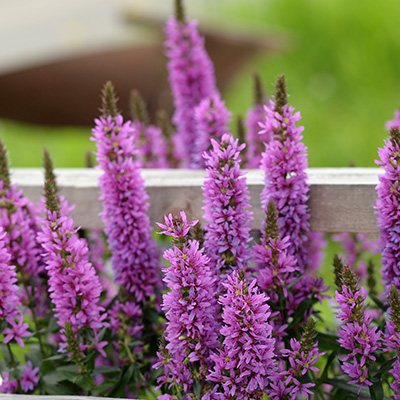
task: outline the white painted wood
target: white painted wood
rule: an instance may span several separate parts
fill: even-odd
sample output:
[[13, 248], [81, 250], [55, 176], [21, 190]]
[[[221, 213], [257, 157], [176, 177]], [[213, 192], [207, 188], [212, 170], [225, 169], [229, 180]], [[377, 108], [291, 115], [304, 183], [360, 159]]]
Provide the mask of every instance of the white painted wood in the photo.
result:
[[[374, 208], [376, 197], [376, 187], [381, 170], [377, 168], [312, 168], [308, 170], [310, 186], [310, 193], [311, 229], [316, 231], [333, 232], [347, 231], [352, 232], [378, 232]], [[184, 208], [190, 218], [202, 218], [203, 195], [201, 189], [205, 175], [203, 170], [170, 169], [166, 170], [144, 169], [142, 173], [150, 200], [149, 214], [152, 224], [156, 228], [155, 222], [162, 222], [164, 214], [177, 213]], [[77, 225], [90, 228], [103, 226], [100, 217], [101, 205], [99, 201], [98, 179], [102, 171], [94, 169], [56, 169], [56, 173], [59, 187], [70, 203], [76, 204], [73, 216]], [[18, 183], [27, 197], [34, 201], [38, 201], [43, 193], [43, 178], [41, 169], [12, 169], [12, 181]], [[256, 170], [248, 170], [246, 176], [251, 198], [252, 210], [254, 214], [253, 229], [259, 229], [263, 218], [260, 202], [260, 194], [263, 188], [263, 172]]]
[[[42, 396], [38, 395], [28, 395], [6, 394], [1, 394], [0, 392], [0, 400], [93, 400], [97, 398], [98, 400], [98, 397], [81, 396], [64, 396], [46, 395]], [[100, 399], [105, 400], [122, 400], [124, 399], [112, 398], [107, 398], [103, 397]]]

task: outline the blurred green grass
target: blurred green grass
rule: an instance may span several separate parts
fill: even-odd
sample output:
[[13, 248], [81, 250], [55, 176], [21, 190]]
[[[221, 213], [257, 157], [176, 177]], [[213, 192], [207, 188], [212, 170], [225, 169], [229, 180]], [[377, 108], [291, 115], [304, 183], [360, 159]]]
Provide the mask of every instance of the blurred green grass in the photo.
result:
[[[263, 32], [267, 35], [280, 34], [287, 38], [288, 48], [285, 52], [268, 53], [257, 57], [237, 76], [229, 89], [224, 95], [228, 106], [234, 114], [245, 114], [252, 101], [251, 78], [253, 71], [258, 70], [269, 94], [273, 96], [273, 83], [282, 72], [286, 75], [290, 96], [290, 103], [303, 114], [301, 124], [305, 126], [304, 141], [308, 147], [310, 167], [334, 167], [347, 166], [351, 163], [361, 167], [372, 167], [377, 156], [377, 148], [381, 146], [386, 135], [384, 124], [391, 116], [400, 103], [400, 3], [392, 0], [383, 0], [378, 3], [371, 0], [262, 0], [221, 0], [213, 3], [208, 16], [211, 22], [233, 26], [239, 26]], [[41, 165], [42, 146], [48, 147], [57, 167], [75, 167], [84, 166], [85, 150], [95, 148], [89, 140], [91, 128], [48, 128], [27, 125], [9, 121], [0, 121], [0, 136], [8, 147], [13, 167], [37, 167]]]
[[42, 167], [43, 146], [48, 149], [54, 161], [55, 167], [85, 167], [85, 157], [87, 151], [93, 152], [95, 148], [94, 143], [89, 139], [91, 135], [90, 127], [56, 127], [40, 126], [5, 120], [0, 120], [0, 137], [8, 150], [11, 167]]
[[250, 103], [252, 96], [249, 92], [250, 74], [255, 69], [259, 70], [271, 96], [273, 92], [272, 83], [281, 72], [286, 75], [290, 96], [290, 103], [303, 114], [301, 124], [305, 126], [304, 139], [309, 151], [309, 163], [311, 167], [341, 167], [353, 163], [361, 167], [372, 167], [377, 156], [377, 148], [381, 146], [386, 135], [384, 128], [385, 121], [392, 118], [394, 110], [400, 105], [400, 26], [398, 22], [400, 15], [400, 3], [387, 0], [377, 2], [369, 0], [354, 0], [350, 2], [345, 0], [277, 0], [261, 2], [250, 0], [245, 10], [236, 9], [232, 3], [231, 13], [239, 20], [249, 20], [256, 26], [267, 26], [287, 35], [291, 48], [285, 53], [257, 57], [238, 77], [227, 94], [228, 105], [233, 112], [242, 112], [244, 103]]

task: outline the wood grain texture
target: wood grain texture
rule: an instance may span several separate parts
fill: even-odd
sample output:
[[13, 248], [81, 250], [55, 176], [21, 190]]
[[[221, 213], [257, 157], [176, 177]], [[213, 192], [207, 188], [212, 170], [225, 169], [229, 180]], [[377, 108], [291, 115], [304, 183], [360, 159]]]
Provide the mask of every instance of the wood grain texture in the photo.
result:
[[[377, 168], [312, 168], [308, 170], [310, 186], [310, 193], [311, 229], [315, 231], [330, 232], [377, 232], [377, 225], [374, 207], [376, 200], [376, 187], [381, 170]], [[161, 222], [165, 214], [178, 212], [184, 209], [190, 218], [202, 218], [203, 213], [202, 209], [203, 203], [202, 188], [205, 172], [201, 170], [166, 170], [144, 169], [142, 173], [151, 204], [149, 213], [152, 225], [156, 228], [155, 222]], [[101, 171], [93, 169], [58, 169], [55, 171], [61, 192], [71, 203], [76, 205], [73, 215], [76, 224], [88, 228], [103, 227], [99, 214], [102, 206], [98, 200], [99, 193], [98, 182]], [[12, 181], [18, 183], [28, 198], [37, 202], [43, 194], [43, 175], [41, 169], [12, 169]], [[254, 214], [253, 229], [259, 229], [263, 218], [259, 197], [263, 187], [263, 172], [256, 170], [248, 170], [246, 177], [250, 193], [252, 209]]]
[[[100, 399], [99, 397], [79, 396], [66, 396], [42, 395], [44, 396], [36, 395], [28, 395], [6, 394], [0, 394], [0, 400], [91, 400]], [[112, 398], [108, 398], [102, 397], [101, 400], [122, 400], [124, 399]]]

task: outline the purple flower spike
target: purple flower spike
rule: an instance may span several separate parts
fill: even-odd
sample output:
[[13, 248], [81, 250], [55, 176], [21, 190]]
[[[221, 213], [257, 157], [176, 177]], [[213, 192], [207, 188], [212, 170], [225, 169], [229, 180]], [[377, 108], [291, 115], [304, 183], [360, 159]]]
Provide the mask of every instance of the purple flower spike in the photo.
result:
[[379, 233], [383, 249], [382, 252], [382, 262], [383, 266], [382, 275], [387, 294], [389, 293], [391, 285], [394, 284], [397, 289], [400, 290], [400, 276], [399, 272], [400, 266], [400, 259], [398, 255], [400, 248], [400, 233], [399, 229], [400, 209], [398, 198], [400, 191], [398, 183], [398, 179], [400, 168], [400, 132], [399, 128], [393, 128], [390, 132], [391, 139], [385, 140], [385, 146], [377, 151], [380, 158], [376, 163], [383, 168], [384, 174], [379, 176], [379, 183], [376, 188], [378, 197], [376, 204], [376, 211], [379, 229]]
[[260, 124], [265, 121], [266, 113], [264, 109], [264, 105], [267, 104], [267, 98], [265, 94], [261, 79], [258, 73], [253, 74], [253, 95], [254, 101], [253, 106], [247, 113], [245, 123], [246, 129], [247, 159], [246, 168], [259, 168], [260, 166], [262, 152], [265, 150], [265, 143], [271, 142], [269, 141], [273, 139], [273, 132], [261, 132], [261, 128]]
[[265, 106], [266, 117], [261, 132], [273, 136], [272, 140], [266, 144], [265, 152], [263, 153], [261, 167], [265, 173], [265, 187], [261, 196], [261, 201], [265, 211], [269, 200], [274, 200], [277, 211], [281, 237], [289, 236], [290, 240], [290, 247], [288, 252], [297, 258], [300, 269], [304, 271], [308, 264], [306, 243], [308, 239], [310, 213], [307, 205], [309, 188], [308, 179], [306, 172], [308, 164], [307, 160], [306, 147], [301, 141], [304, 128], [295, 126], [301, 117], [299, 112], [294, 113], [294, 108], [289, 106], [286, 102], [286, 92], [283, 77], [278, 79], [276, 98], [275, 102], [270, 101], [269, 106]]
[[[276, 295], [276, 288], [280, 287], [286, 296], [288, 295], [287, 290], [287, 285], [295, 279], [294, 273], [298, 271], [296, 260], [293, 256], [287, 254], [286, 250], [289, 245], [287, 236], [283, 239], [277, 238], [276, 241], [271, 238], [266, 241], [262, 239], [262, 243], [253, 247], [256, 256], [256, 260], [263, 268], [260, 269], [258, 279], [258, 284], [262, 290], [267, 291], [272, 289], [274, 293], [270, 295]], [[275, 297], [273, 301], [278, 300]]]
[[137, 156], [140, 162], [140, 166], [144, 168], [167, 168], [170, 166], [167, 158], [168, 154], [167, 143], [160, 128], [153, 125], [146, 125], [142, 122], [138, 121], [132, 121], [132, 129], [137, 133], [135, 143], [135, 147], [139, 149]]
[[21, 300], [24, 304], [28, 304], [34, 319], [37, 321], [36, 317], [43, 317], [48, 314], [49, 308], [48, 300], [46, 294], [47, 290], [44, 264], [40, 255], [42, 250], [36, 239], [37, 232], [39, 231], [39, 220], [38, 211], [34, 205], [26, 198], [16, 184], [11, 185], [8, 161], [5, 145], [0, 141], [0, 226], [7, 234], [5, 238], [5, 244], [11, 257], [10, 263], [15, 266], [21, 286], [18, 294]]
[[336, 270], [338, 284], [340, 289], [336, 291], [336, 300], [339, 305], [339, 312], [337, 316], [341, 321], [341, 326], [338, 333], [340, 345], [350, 353], [343, 358], [342, 370], [353, 379], [348, 383], [356, 383], [360, 385], [359, 393], [363, 387], [373, 385], [369, 379], [369, 363], [375, 361], [376, 359], [373, 353], [382, 348], [382, 332], [376, 327], [371, 327], [372, 318], [366, 315], [363, 309], [364, 302], [367, 296], [365, 289], [359, 287], [356, 276], [347, 265]]
[[[44, 257], [49, 278], [48, 284], [51, 301], [54, 305], [54, 312], [59, 324], [62, 328], [62, 337], [65, 333], [66, 324], [70, 324], [72, 331], [78, 336], [81, 330], [91, 328], [96, 339], [97, 333], [102, 326], [105, 317], [104, 310], [99, 304], [100, 296], [102, 289], [99, 279], [94, 268], [88, 259], [88, 249], [86, 240], [79, 238], [72, 219], [69, 215], [71, 208], [65, 200], [61, 198], [59, 216], [57, 212], [47, 211], [47, 219], [42, 226], [42, 231], [38, 235], [38, 240], [42, 245], [45, 252]], [[68, 348], [67, 339], [63, 337], [61, 349]]]
[[204, 182], [203, 191], [205, 198], [204, 215], [206, 232], [204, 245], [211, 260], [211, 265], [223, 274], [233, 268], [237, 269], [246, 268], [250, 258], [250, 249], [249, 245], [252, 214], [249, 202], [250, 198], [244, 175], [240, 170], [240, 152], [245, 145], [238, 146], [238, 140], [233, 139], [231, 135], [224, 134], [220, 143], [212, 139], [212, 151], [203, 155], [206, 162], [207, 177]]
[[265, 143], [269, 143], [273, 136], [271, 132], [266, 132], [262, 131], [261, 124], [265, 121], [266, 113], [263, 104], [257, 104], [248, 111], [245, 122], [245, 125], [247, 129], [246, 142], [248, 143], [247, 154], [247, 159], [246, 168], [254, 168], [256, 169], [260, 167], [261, 160], [263, 151], [265, 150]]
[[22, 190], [19, 190], [16, 184], [7, 189], [3, 187], [4, 183], [0, 180], [0, 201], [3, 205], [0, 209], [0, 225], [8, 234], [5, 238], [10, 249], [12, 260], [20, 266], [20, 272], [24, 275], [25, 279], [38, 279], [38, 275], [44, 271], [44, 266], [40, 258], [40, 249], [35, 239], [38, 229], [38, 219], [36, 211], [27, 198], [23, 196]]
[[391, 314], [390, 321], [387, 322], [386, 327], [385, 337], [389, 352], [390, 351], [395, 351], [396, 359], [393, 365], [391, 370], [389, 371], [393, 376], [394, 380], [390, 385], [394, 392], [393, 397], [396, 400], [400, 400], [400, 299], [398, 290], [393, 284], [390, 291], [389, 299]]
[[367, 257], [371, 258], [379, 253], [380, 249], [380, 240], [377, 236], [366, 233], [353, 233], [343, 232], [332, 236], [332, 240], [339, 242], [346, 254], [340, 255], [342, 259], [346, 260], [346, 264], [355, 272], [360, 279], [366, 279], [368, 276], [368, 261]]
[[210, 351], [218, 347], [218, 314], [219, 308], [216, 301], [215, 288], [216, 284], [215, 275], [208, 265], [208, 259], [199, 248], [198, 241], [186, 239], [188, 228], [196, 222], [188, 222], [185, 213], [181, 211], [181, 218], [169, 216], [166, 220], [166, 225], [161, 227], [166, 228], [163, 232], [177, 239], [173, 248], [165, 251], [164, 257], [171, 265], [164, 268], [165, 276], [164, 280], [170, 290], [163, 298], [162, 307], [166, 314], [167, 323], [165, 331], [165, 344], [158, 355], [160, 360], [153, 368], [164, 367], [164, 374], [159, 380], [160, 386], [169, 382], [169, 389], [176, 384], [181, 392], [186, 393], [184, 399], [189, 399], [196, 379], [203, 380], [211, 364]]
[[11, 340], [15, 340], [23, 349], [24, 345], [23, 338], [30, 336], [27, 323], [23, 323], [23, 317], [20, 309], [22, 306], [21, 302], [17, 294], [18, 288], [16, 284], [17, 280], [17, 275], [14, 266], [10, 265], [10, 260], [11, 258], [5, 245], [6, 233], [0, 229], [0, 322], [5, 321], [6, 323], [4, 330], [1, 332], [4, 336], [3, 344], [8, 344]]
[[103, 231], [100, 229], [91, 229], [88, 234], [89, 260], [92, 264], [95, 269], [100, 281], [102, 287], [107, 293], [107, 298], [106, 302], [112, 299], [117, 293], [117, 288], [114, 284], [111, 277], [104, 259], [108, 250], [105, 241], [105, 237]]
[[208, 98], [203, 99], [194, 111], [195, 115], [195, 120], [197, 128], [197, 137], [195, 143], [196, 151], [195, 156], [194, 167], [199, 168], [204, 168], [205, 164], [202, 154], [210, 149], [211, 145], [211, 139], [219, 141], [223, 135], [228, 132], [228, 127], [230, 120], [231, 113], [227, 110], [224, 102], [220, 99], [219, 95], [215, 95]]
[[22, 307], [21, 303], [16, 293], [18, 290], [18, 286], [16, 285], [17, 279], [17, 275], [15, 269], [15, 267], [10, 265], [10, 260], [11, 258], [5, 246], [5, 241], [6, 233], [0, 228], [0, 301], [0, 321], [9, 319], [12, 320], [20, 316], [20, 312], [17, 307]]
[[243, 270], [239, 272], [235, 271], [227, 277], [226, 294], [220, 297], [219, 301], [223, 308], [222, 318], [223, 326], [220, 332], [223, 337], [222, 350], [212, 355], [215, 365], [207, 379], [218, 383], [218, 392], [213, 394], [212, 398], [218, 400], [235, 398], [240, 399], [263, 399], [263, 392], [275, 370], [274, 339], [272, 339], [272, 328], [269, 322], [270, 308], [267, 303], [268, 298], [264, 293], [260, 293], [253, 280], [249, 286], [244, 279]]
[[166, 38], [165, 44], [166, 54], [169, 60], [167, 66], [175, 108], [175, 112], [173, 116], [173, 122], [177, 128], [176, 134], [173, 138], [176, 158], [183, 162], [183, 167], [190, 167], [193, 163], [195, 155], [195, 149], [193, 145], [196, 135], [196, 128], [193, 110], [202, 100], [211, 96], [217, 92], [213, 65], [204, 48], [204, 38], [199, 35], [196, 21], [182, 22], [172, 16], [168, 21], [165, 28]]
[[104, 172], [99, 181], [101, 192], [100, 199], [103, 203], [102, 219], [104, 223], [109, 246], [112, 253], [111, 260], [115, 275], [115, 282], [124, 287], [134, 296], [138, 302], [145, 304], [160, 289], [161, 281], [159, 276], [160, 264], [158, 251], [155, 243], [151, 236], [151, 231], [149, 218], [146, 213], [149, 207], [148, 198], [138, 164], [133, 158], [136, 153], [133, 144], [134, 131], [130, 122], [124, 123], [121, 114], [114, 117], [109, 116], [105, 118], [101, 117], [95, 121], [96, 125], [93, 131], [93, 139], [97, 146], [97, 159], [100, 167]]
[[300, 341], [293, 338], [290, 339], [290, 349], [282, 349], [280, 355], [288, 360], [289, 367], [286, 371], [282, 361], [279, 369], [274, 376], [271, 384], [267, 391], [268, 394], [272, 400], [288, 399], [293, 400], [297, 399], [300, 394], [306, 399], [308, 399], [314, 394], [310, 389], [316, 385], [311, 382], [304, 382], [304, 378], [308, 371], [320, 371], [315, 365], [318, 361], [320, 356], [326, 353], [320, 352], [314, 338], [315, 334], [315, 323], [310, 317], [306, 324]]
[[275, 139], [268, 143], [262, 157], [262, 168], [265, 172], [265, 188], [262, 193], [262, 203], [265, 208], [269, 200], [274, 200], [279, 215], [278, 220], [282, 236], [289, 236], [291, 240], [291, 253], [295, 255], [303, 269], [307, 262], [307, 256], [304, 247], [309, 229], [308, 221], [310, 217], [307, 205], [309, 186], [306, 173], [307, 164], [306, 153], [306, 148], [301, 141], [303, 127], [296, 128], [295, 124], [300, 118], [300, 113], [293, 114], [294, 108], [284, 105], [282, 116], [274, 111], [275, 105], [271, 100], [270, 106], [265, 108], [267, 114], [266, 121], [263, 127], [266, 132], [284, 130], [286, 135], [281, 139]]

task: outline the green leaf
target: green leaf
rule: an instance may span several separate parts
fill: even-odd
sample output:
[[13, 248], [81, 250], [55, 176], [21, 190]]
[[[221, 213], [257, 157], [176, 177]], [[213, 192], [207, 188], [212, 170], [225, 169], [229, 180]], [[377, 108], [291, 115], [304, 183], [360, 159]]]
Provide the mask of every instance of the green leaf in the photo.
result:
[[137, 346], [143, 345], [144, 344], [143, 341], [139, 340], [134, 340], [136, 341], [129, 342], [128, 345], [129, 348], [133, 348]]
[[121, 367], [115, 366], [99, 366], [95, 368], [94, 367], [93, 373], [94, 375], [99, 374], [110, 374], [114, 373], [119, 372], [121, 371]]
[[10, 381], [14, 380], [19, 379], [22, 377], [24, 369], [22, 365], [20, 365], [15, 368], [12, 368], [9, 373], [9, 379]]
[[369, 296], [380, 309], [385, 312], [388, 308], [388, 305], [386, 305], [377, 297], [371, 294], [369, 294]]
[[123, 397], [125, 392], [126, 384], [127, 386], [130, 382], [131, 384], [131, 379], [134, 373], [136, 368], [135, 364], [130, 364], [127, 368], [123, 370], [120, 377], [112, 391], [107, 395], [110, 397]]
[[200, 399], [201, 395], [200, 397], [202, 386], [202, 384], [196, 379], [193, 386], [193, 390], [196, 396], [196, 397]]
[[97, 386], [96, 387], [96, 393], [100, 395], [102, 394], [109, 389], [115, 387], [115, 386], [117, 383], [117, 381], [116, 380], [106, 379], [103, 383]]
[[391, 368], [397, 357], [395, 357], [391, 359], [384, 362], [379, 369], [373, 376], [378, 376], [380, 377], [384, 374], [388, 372]]
[[87, 392], [91, 391], [94, 387], [94, 382], [89, 382], [91, 381], [90, 377], [89, 380], [84, 376], [80, 374], [78, 375], [76, 375], [74, 380], [70, 382], [74, 383]]
[[286, 287], [288, 290], [292, 288], [299, 280], [300, 282], [300, 278], [301, 280], [304, 274], [301, 274], [303, 275], [298, 276], [295, 280], [291, 282], [287, 285], [286, 286]]
[[308, 311], [318, 300], [315, 298], [307, 298], [301, 302], [294, 313], [292, 322], [290, 324], [288, 329], [292, 329], [297, 326], [300, 322], [304, 321], [304, 317], [307, 310]]
[[383, 388], [381, 380], [380, 379], [375, 382], [374, 382], [372, 386], [369, 387], [369, 389], [371, 397], [372, 400], [383, 400], [384, 396]]
[[84, 361], [84, 365], [87, 367], [87, 371], [89, 371], [89, 374], [93, 371], [95, 362], [95, 357], [98, 355], [96, 351], [91, 351]]
[[316, 338], [316, 339], [318, 343], [318, 348], [325, 351], [330, 350], [336, 349], [338, 346], [338, 337], [336, 334], [328, 333], [318, 332]]
[[60, 330], [60, 326], [58, 325], [57, 320], [56, 318], [51, 318], [49, 323], [46, 329], [45, 334], [48, 334], [57, 332]]
[[358, 393], [360, 385], [354, 384], [348, 384], [349, 380], [344, 379], [340, 379], [336, 378], [338, 379], [327, 379], [323, 382], [329, 384], [344, 391], [354, 394], [362, 398], [367, 398], [369, 400], [370, 396], [368, 388], [364, 387], [361, 390], [359, 394]]
[[71, 390], [71, 388], [67, 386], [69, 385], [58, 384], [54, 384], [46, 383], [46, 385], [44, 386], [46, 394], [54, 396], [58, 395], [62, 396], [62, 395], [66, 396], [67, 395], [72, 395], [76, 394], [75, 392]]
[[337, 343], [336, 347], [331, 353], [328, 358], [324, 368], [323, 372], [321, 376], [320, 381], [324, 382], [326, 379], [328, 375], [329, 367], [334, 360], [335, 360], [338, 353], [340, 349], [340, 347]]
[[73, 382], [76, 378], [77, 374], [77, 367], [74, 365], [69, 365], [67, 366], [63, 366], [59, 367], [55, 370], [43, 376], [43, 380], [48, 384], [55, 384], [64, 381], [69, 381]]
[[48, 362], [46, 361], [53, 361], [62, 360], [66, 358], [67, 358], [67, 354], [66, 353], [64, 354], [58, 354], [47, 358], [42, 361]]

